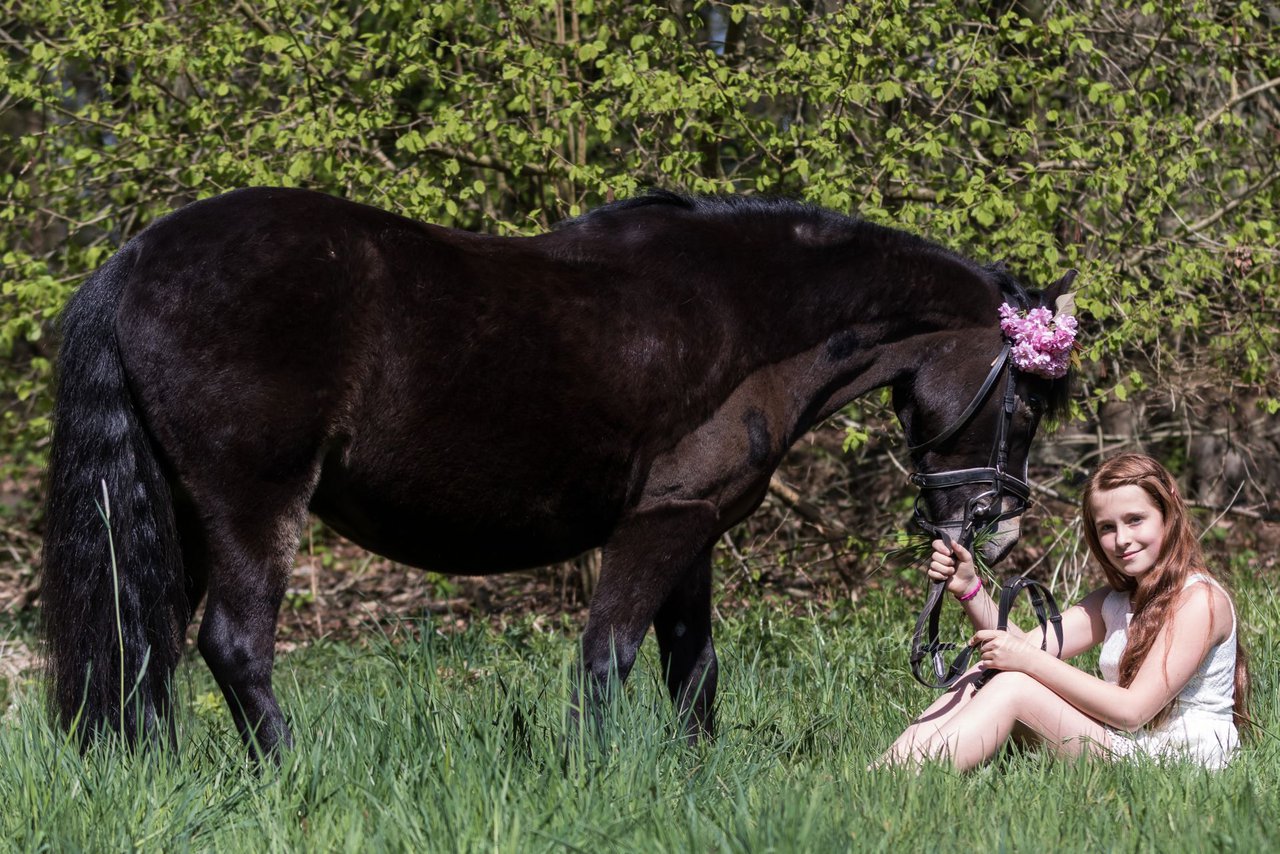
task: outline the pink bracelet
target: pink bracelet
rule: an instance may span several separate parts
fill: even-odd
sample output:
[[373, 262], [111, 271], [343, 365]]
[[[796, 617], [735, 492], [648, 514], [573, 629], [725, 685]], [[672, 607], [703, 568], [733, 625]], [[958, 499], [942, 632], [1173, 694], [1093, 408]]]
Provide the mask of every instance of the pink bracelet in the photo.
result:
[[974, 598], [983, 587], [983, 579], [979, 576], [976, 581], [976, 584], [967, 592], [958, 598], [958, 602], [966, 602]]

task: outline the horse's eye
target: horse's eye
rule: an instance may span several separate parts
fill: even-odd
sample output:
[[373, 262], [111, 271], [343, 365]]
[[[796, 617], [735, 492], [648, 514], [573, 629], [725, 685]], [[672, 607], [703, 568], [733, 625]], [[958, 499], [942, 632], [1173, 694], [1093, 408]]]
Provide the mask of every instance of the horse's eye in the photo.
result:
[[1028, 407], [1036, 414], [1040, 414], [1044, 412], [1046, 405], [1044, 397], [1038, 394], [1032, 394], [1028, 396], [1027, 403]]

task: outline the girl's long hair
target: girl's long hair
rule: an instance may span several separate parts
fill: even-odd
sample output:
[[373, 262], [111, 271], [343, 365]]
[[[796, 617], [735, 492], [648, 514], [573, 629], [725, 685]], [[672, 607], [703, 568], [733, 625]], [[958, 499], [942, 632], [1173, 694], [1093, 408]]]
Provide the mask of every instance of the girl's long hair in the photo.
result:
[[[1082, 495], [1082, 517], [1085, 539], [1094, 558], [1101, 566], [1112, 588], [1130, 592], [1133, 616], [1128, 629], [1128, 640], [1119, 664], [1119, 685], [1130, 685], [1161, 630], [1165, 629], [1188, 577], [1194, 573], [1217, 577], [1206, 565], [1184, 501], [1171, 474], [1157, 460], [1142, 454], [1122, 454], [1105, 461], [1088, 480]], [[1095, 526], [1093, 498], [1097, 492], [1113, 490], [1128, 485], [1139, 486], [1162, 513], [1164, 528], [1163, 544], [1154, 566], [1137, 578], [1120, 573], [1103, 549]], [[1237, 624], [1236, 659], [1234, 678], [1234, 720], [1240, 732], [1245, 735], [1251, 724], [1248, 714], [1250, 687], [1247, 656], [1239, 640], [1241, 634]], [[1168, 717], [1177, 701], [1176, 695], [1150, 722], [1157, 726]]]

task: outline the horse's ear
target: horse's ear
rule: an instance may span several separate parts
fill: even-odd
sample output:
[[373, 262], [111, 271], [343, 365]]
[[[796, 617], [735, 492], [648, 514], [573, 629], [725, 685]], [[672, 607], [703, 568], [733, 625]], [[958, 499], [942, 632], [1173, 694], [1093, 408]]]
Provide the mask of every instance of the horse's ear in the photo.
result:
[[[1058, 307], [1058, 311], [1062, 312], [1062, 307], [1057, 305], [1060, 299], [1065, 298], [1070, 299], [1071, 295], [1068, 290], [1078, 274], [1078, 269], [1069, 269], [1060, 279], [1044, 290], [1044, 303]], [[1075, 304], [1072, 299], [1072, 309]], [[1073, 313], [1070, 309], [1067, 313]]]

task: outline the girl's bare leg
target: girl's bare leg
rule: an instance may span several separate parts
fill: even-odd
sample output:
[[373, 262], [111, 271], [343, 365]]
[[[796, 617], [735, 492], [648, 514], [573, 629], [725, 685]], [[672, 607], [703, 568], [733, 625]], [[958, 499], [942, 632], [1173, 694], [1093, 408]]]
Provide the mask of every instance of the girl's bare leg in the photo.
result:
[[976, 694], [973, 686], [980, 670], [975, 667], [970, 669], [954, 686], [943, 694], [913, 721], [872, 767], [912, 763], [920, 754], [921, 750], [931, 743], [943, 726], [963, 710]]
[[906, 753], [895, 753], [897, 742], [886, 756], [895, 756], [893, 761], [917, 764], [928, 760], [949, 759], [958, 770], [969, 770], [992, 758], [1012, 733], [1028, 736], [1056, 754], [1063, 756], [1077, 756], [1085, 752], [1107, 753], [1110, 746], [1110, 734], [1103, 725], [1072, 706], [1045, 686], [1024, 673], [1000, 673], [975, 695], [970, 687], [968, 699], [932, 729], [919, 728]]

